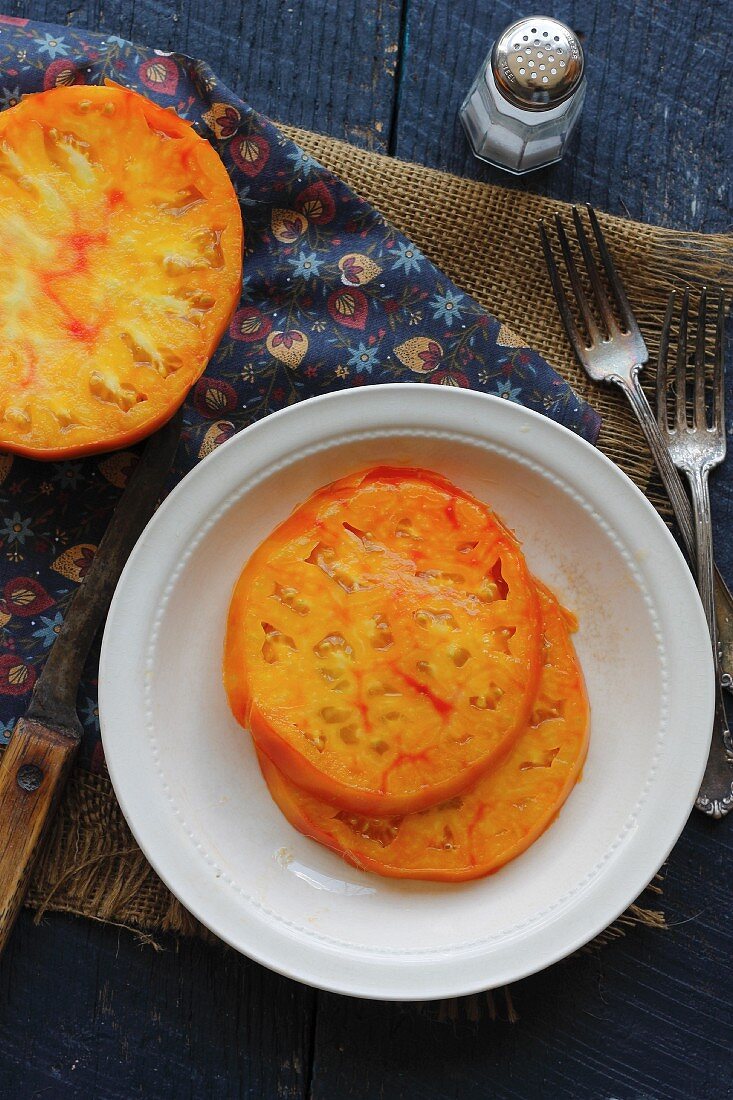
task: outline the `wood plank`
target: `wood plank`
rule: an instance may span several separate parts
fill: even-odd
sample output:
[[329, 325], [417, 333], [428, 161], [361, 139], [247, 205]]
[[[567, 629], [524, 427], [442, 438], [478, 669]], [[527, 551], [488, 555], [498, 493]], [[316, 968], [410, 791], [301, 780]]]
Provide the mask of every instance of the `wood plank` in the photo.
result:
[[[191, 1098], [195, 1097], [438, 1098], [607, 1096], [670, 1098], [723, 1094], [730, 1077], [730, 961], [731, 831], [695, 817], [673, 855], [663, 905], [675, 927], [665, 934], [637, 930], [596, 956], [579, 956], [517, 986], [513, 994], [519, 1022], [492, 1021], [486, 998], [445, 1005], [380, 1005], [312, 993], [218, 947], [182, 941], [159, 955], [118, 930], [55, 915], [34, 929], [27, 914], [0, 967], [0, 1096]], [[553, 10], [588, 36], [591, 89], [578, 146], [566, 163], [519, 184], [566, 198], [590, 199], [602, 207], [667, 224], [712, 230], [728, 227], [730, 202], [730, 102], [721, 73], [730, 60], [722, 0], [690, 0], [684, 15], [648, 0], [561, 2]], [[89, 1], [76, 7], [55, 0], [21, 1], [5, 11], [117, 33], [166, 49], [179, 49], [208, 58], [223, 78], [266, 114], [374, 147], [385, 148], [393, 109], [393, 79], [400, 37], [399, 0], [353, 5], [346, 0], [168, 2]], [[503, 183], [511, 178], [482, 168], [468, 156], [454, 113], [494, 33], [517, 14], [510, 4], [457, 0], [449, 5], [408, 4], [406, 11], [401, 97], [391, 147], [398, 155]], [[645, 92], [635, 78], [647, 63], [658, 82]], [[728, 494], [719, 515], [733, 522], [733, 495]], [[699, 73], [678, 57], [687, 44]]]
[[233, 90], [266, 115], [385, 152], [393, 106], [394, 75], [398, 50], [401, 0], [375, 0], [356, 6], [349, 0], [251, 0], [248, 4], [235, 0], [191, 0], [185, 4], [162, 0], [114, 0], [75, 5], [63, 0], [22, 1], [5, 10], [10, 14], [119, 35], [148, 46], [185, 53], [206, 60]]
[[475, 178], [563, 198], [591, 202], [605, 210], [672, 227], [712, 232], [730, 230], [733, 193], [733, 104], [727, 76], [733, 62], [733, 42], [729, 33], [730, 7], [728, 0], [688, 3], [683, 14], [676, 5], [630, 0], [562, 0], [552, 6], [552, 13], [580, 33], [587, 58], [588, 92], [579, 132], [561, 165], [518, 178], [481, 164], [472, 157], [457, 116], [458, 109], [495, 36], [520, 13], [507, 1], [455, 0], [448, 6], [408, 0], [396, 128], [391, 144], [397, 156]]
[[682, 1100], [709, 1095], [725, 1095], [730, 1082], [733, 1012], [727, 980], [733, 943], [729, 917], [729, 900], [733, 886], [731, 833], [695, 815], [672, 857], [662, 900], [671, 926], [667, 932], [638, 928], [598, 952], [580, 954], [512, 987], [513, 1004], [519, 1019], [510, 1024], [500, 993], [494, 999], [500, 1018], [493, 1021], [490, 1001], [484, 996], [431, 1005], [395, 1005], [320, 995], [313, 1069], [313, 1100], [347, 1097], [398, 1100], [461, 1100], [491, 1096], [493, 1100], [574, 1100], [579, 1096]]
[[277, 976], [228, 949], [193, 940], [158, 937], [165, 950], [137, 944], [130, 932], [56, 914], [36, 928], [28, 912], [22, 914], [0, 968], [0, 1095], [7, 1097], [93, 1097], [97, 1100], [202, 1100], [245, 1097], [295, 1100], [306, 1095], [310, 1066], [311, 1030], [315, 993], [310, 989]]

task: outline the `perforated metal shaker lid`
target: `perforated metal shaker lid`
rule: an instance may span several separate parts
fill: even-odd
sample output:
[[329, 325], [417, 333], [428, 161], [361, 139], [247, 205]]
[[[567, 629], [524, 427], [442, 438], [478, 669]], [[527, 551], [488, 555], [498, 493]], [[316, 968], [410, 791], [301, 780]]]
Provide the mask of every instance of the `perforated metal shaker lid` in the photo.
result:
[[565, 25], [554, 19], [542, 16], [533, 16], [521, 20], [508, 27], [495, 42], [491, 58], [491, 68], [499, 91], [510, 103], [525, 110], [540, 111], [552, 109], [569, 98], [579, 87], [583, 77], [584, 61], [582, 47], [576, 35]]

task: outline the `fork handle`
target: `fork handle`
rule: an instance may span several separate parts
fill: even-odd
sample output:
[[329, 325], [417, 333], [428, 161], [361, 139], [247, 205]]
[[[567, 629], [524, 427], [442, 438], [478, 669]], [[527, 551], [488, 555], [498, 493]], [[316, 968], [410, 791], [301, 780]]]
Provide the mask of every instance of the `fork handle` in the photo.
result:
[[712, 741], [705, 772], [696, 803], [697, 808], [715, 818], [721, 818], [733, 809], [733, 747], [725, 710], [720, 681], [713, 584], [712, 529], [710, 502], [708, 487], [708, 469], [693, 467], [687, 471], [692, 496], [697, 552], [697, 580], [699, 592], [710, 630], [716, 671], [716, 697]]
[[690, 560], [694, 567], [696, 560], [696, 544], [692, 510], [680, 476], [670, 457], [664, 438], [639, 380], [640, 365], [632, 369], [628, 377], [618, 377], [618, 381], [628, 398], [646, 439], [670, 500]]
[[722, 689], [719, 680], [716, 689], [715, 713], [711, 745], [705, 771], [695, 805], [697, 809], [718, 821], [733, 810], [733, 743], [725, 712]]
[[[696, 533], [692, 510], [681, 479], [670, 457], [666, 444], [638, 377], [640, 368], [638, 364], [630, 371], [628, 376], [616, 376], [613, 380], [622, 388], [630, 403], [649, 446], [672, 506], [691, 565], [696, 569]], [[723, 685], [729, 688], [733, 687], [733, 597], [717, 567], [713, 564], [713, 577], [712, 586], [717, 624], [719, 667]]]
[[708, 469], [695, 467], [689, 471], [688, 478], [692, 493], [697, 559], [696, 573], [698, 589], [708, 623], [714, 653], [717, 658], [717, 629], [715, 615], [713, 577], [712, 521], [708, 485]]

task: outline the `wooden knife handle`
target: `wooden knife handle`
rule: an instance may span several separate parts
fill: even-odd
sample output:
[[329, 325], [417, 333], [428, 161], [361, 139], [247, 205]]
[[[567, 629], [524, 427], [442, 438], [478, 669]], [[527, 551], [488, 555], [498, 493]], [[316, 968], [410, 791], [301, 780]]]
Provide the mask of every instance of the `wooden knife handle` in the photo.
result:
[[26, 893], [34, 864], [40, 852], [44, 834], [65, 783], [68, 772], [78, 750], [80, 741], [77, 734], [60, 732], [31, 719], [20, 719], [0, 762], [0, 820], [4, 834], [0, 839], [0, 953], [5, 946]]

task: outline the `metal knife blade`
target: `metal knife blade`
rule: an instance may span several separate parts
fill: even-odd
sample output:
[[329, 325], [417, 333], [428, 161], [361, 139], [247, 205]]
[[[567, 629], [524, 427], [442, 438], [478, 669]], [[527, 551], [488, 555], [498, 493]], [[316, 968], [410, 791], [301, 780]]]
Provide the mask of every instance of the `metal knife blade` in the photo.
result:
[[89, 649], [104, 618], [122, 570], [136, 542], [151, 516], [161, 493], [180, 438], [182, 415], [181, 410], [149, 439], [116, 507], [89, 569], [66, 613], [62, 627], [35, 686], [26, 717], [63, 732], [80, 736], [81, 728], [76, 712], [76, 696], [79, 682]]

